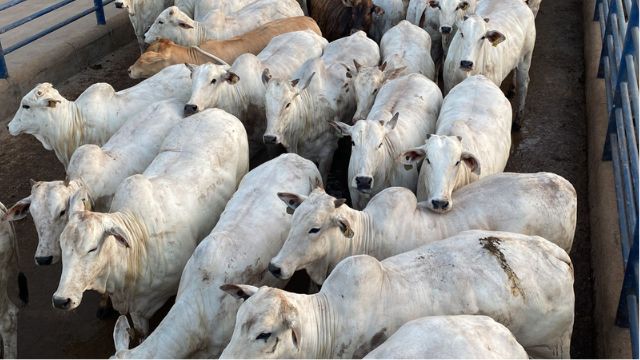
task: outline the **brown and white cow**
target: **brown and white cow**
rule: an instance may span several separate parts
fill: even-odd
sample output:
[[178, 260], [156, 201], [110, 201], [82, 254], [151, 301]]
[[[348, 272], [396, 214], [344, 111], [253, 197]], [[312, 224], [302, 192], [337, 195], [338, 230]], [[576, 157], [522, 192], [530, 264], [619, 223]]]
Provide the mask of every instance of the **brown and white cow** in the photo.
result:
[[353, 33], [360, 30], [369, 33], [372, 23], [374, 13], [381, 15], [385, 12], [382, 8], [373, 4], [372, 0], [307, 0], [307, 4], [309, 15], [316, 20], [327, 40], [332, 41], [342, 37], [348, 36]]

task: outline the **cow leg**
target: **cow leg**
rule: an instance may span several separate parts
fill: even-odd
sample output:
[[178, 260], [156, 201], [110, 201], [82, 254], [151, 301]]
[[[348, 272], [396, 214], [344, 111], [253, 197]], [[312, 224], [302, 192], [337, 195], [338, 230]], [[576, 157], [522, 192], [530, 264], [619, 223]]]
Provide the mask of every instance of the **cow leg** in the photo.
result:
[[520, 129], [522, 121], [524, 117], [526, 101], [527, 92], [530, 79], [529, 75], [529, 71], [531, 63], [532, 56], [532, 52], [525, 55], [517, 67], [516, 73], [518, 90], [518, 108], [515, 119], [512, 126], [513, 130], [517, 131]]
[[18, 319], [17, 317], [18, 309], [7, 297], [8, 307], [6, 313], [2, 317], [0, 327], [0, 337], [2, 338], [3, 358], [17, 358], [17, 323]]
[[511, 99], [515, 96], [517, 87], [517, 77], [516, 72], [517, 74], [517, 68], [512, 72], [511, 77], [512, 81], [508, 90], [506, 94], [505, 94], [507, 98]]

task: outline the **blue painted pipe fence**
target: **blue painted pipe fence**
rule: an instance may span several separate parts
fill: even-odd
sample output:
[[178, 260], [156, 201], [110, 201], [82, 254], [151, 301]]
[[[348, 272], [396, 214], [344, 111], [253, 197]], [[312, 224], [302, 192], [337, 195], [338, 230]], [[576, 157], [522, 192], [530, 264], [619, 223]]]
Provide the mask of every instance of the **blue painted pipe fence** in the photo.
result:
[[[95, 12], [96, 16], [97, 25], [105, 25], [106, 21], [104, 13], [104, 6], [115, 0], [93, 0], [94, 6], [78, 14], [74, 15], [63, 21], [41, 31], [3, 50], [2, 44], [0, 42], [0, 78], [9, 78], [8, 70], [6, 65], [5, 56], [6, 55], [46, 35], [67, 25], [91, 13]], [[77, 0], [64, 0], [17, 20], [5, 26], [0, 28], [0, 34], [2, 34], [49, 13], [70, 3]], [[0, 4], [0, 11], [2, 11], [19, 4], [26, 0], [11, 0]]]
[[616, 325], [630, 328], [633, 358], [638, 358], [638, 236], [638, 186], [639, 182], [638, 157], [638, 119], [640, 119], [638, 86], [639, 20], [638, 0], [596, 0], [594, 21], [599, 21], [602, 38], [602, 50], [598, 74], [605, 82], [608, 116], [608, 127], [602, 160], [612, 162], [619, 220], [621, 248], [625, 269], [625, 274], [616, 319]]

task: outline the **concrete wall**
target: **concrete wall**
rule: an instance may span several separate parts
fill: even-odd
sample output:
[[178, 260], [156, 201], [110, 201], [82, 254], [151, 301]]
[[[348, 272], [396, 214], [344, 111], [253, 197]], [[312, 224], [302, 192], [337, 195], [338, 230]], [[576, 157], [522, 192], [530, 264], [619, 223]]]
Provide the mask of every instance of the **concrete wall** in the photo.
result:
[[[125, 10], [115, 9], [113, 3], [105, 7], [107, 25], [96, 25], [95, 14], [90, 14], [7, 55], [6, 60], [9, 73], [9, 79], [0, 79], [0, 120], [2, 124], [8, 122], [15, 112], [22, 97], [37, 84], [43, 82], [50, 82], [54, 84], [70, 77], [94, 61], [135, 39], [130, 22]], [[92, 2], [80, 1], [66, 6], [0, 36], [4, 48], [5, 48], [75, 14], [92, 6]], [[0, 13], [0, 25], [4, 25], [23, 17], [58, 1], [46, 0], [44, 1], [28, 1]]]
[[619, 232], [612, 164], [601, 160], [608, 120], [604, 80], [596, 78], [601, 50], [601, 36], [598, 22], [593, 21], [595, 0], [585, 0], [583, 11], [584, 20], [585, 82], [586, 110], [588, 124], [589, 192], [594, 300], [594, 317], [596, 332], [596, 342], [597, 356], [603, 358], [631, 358], [631, 350], [629, 330], [615, 326], [615, 319], [624, 273]]

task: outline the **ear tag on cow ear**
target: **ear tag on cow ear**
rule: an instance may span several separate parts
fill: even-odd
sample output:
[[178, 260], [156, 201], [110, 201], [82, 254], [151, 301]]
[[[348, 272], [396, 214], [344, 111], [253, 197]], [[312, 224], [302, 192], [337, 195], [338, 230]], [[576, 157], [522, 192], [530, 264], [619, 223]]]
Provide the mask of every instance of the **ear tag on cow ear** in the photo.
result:
[[344, 232], [344, 235], [348, 238], [353, 238], [354, 234], [353, 230], [349, 227], [347, 227]]
[[404, 164], [404, 169], [407, 171], [409, 171], [413, 169], [413, 166], [409, 164]]
[[286, 213], [290, 215], [294, 214], [294, 209], [293, 209], [289, 207], [286, 208]]
[[55, 108], [57, 104], [58, 101], [52, 100], [48, 100], [48, 107]]

